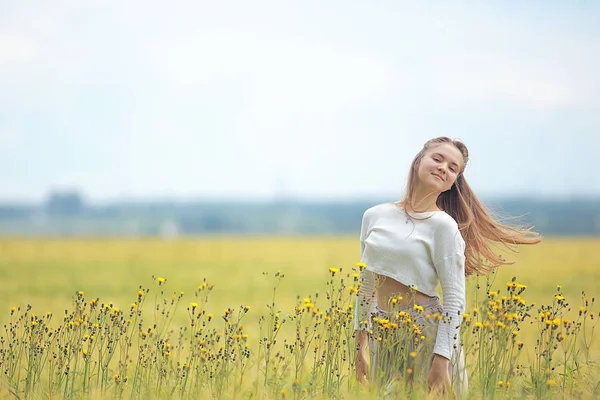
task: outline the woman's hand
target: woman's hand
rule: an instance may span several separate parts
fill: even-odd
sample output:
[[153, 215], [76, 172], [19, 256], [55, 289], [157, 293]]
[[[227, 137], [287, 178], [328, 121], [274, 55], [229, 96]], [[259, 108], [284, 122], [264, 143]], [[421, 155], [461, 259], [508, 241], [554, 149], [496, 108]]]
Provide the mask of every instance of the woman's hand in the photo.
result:
[[358, 341], [358, 353], [356, 359], [356, 375], [357, 379], [360, 383], [364, 385], [368, 383], [368, 370], [367, 343], [368, 339], [366, 331], [359, 331], [357, 339]]
[[439, 355], [435, 355], [432, 364], [428, 377], [428, 381], [429, 391], [435, 391], [444, 394], [446, 394], [449, 390], [453, 392], [451, 385], [449, 370], [449, 360]]
[[357, 379], [360, 383], [364, 385], [368, 384], [368, 380], [367, 375], [368, 367], [367, 356], [365, 351], [359, 351], [356, 360], [356, 375]]

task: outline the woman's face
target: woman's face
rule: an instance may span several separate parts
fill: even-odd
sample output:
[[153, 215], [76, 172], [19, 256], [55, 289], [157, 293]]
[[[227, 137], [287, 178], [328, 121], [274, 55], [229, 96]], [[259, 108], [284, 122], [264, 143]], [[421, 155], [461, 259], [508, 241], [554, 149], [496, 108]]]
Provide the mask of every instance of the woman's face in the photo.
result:
[[463, 159], [461, 152], [453, 145], [449, 143], [443, 143], [427, 150], [420, 163], [418, 170], [418, 176], [421, 184], [441, 193], [450, 189], [455, 182], [462, 167]]

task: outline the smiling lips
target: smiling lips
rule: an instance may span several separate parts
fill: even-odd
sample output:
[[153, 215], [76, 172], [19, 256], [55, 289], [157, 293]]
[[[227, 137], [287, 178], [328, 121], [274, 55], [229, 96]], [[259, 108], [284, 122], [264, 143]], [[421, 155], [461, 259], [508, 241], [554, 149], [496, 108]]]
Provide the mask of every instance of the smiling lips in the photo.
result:
[[433, 175], [437, 177], [443, 181], [445, 180], [440, 176], [434, 173], [432, 173]]

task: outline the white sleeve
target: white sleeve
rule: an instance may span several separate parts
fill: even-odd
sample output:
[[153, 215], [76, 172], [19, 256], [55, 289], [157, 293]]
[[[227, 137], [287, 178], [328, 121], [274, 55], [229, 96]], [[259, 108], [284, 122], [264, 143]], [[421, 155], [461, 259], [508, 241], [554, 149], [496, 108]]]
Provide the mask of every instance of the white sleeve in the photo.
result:
[[434, 244], [432, 248], [432, 259], [442, 288], [443, 302], [442, 320], [439, 322], [436, 340], [433, 352], [451, 360], [454, 348], [458, 343], [459, 332], [462, 321], [462, 315], [465, 311], [466, 296], [465, 283], [465, 243], [457, 225], [447, 224], [438, 228], [434, 235]]
[[355, 305], [354, 326], [354, 330], [368, 330], [372, 329], [371, 314], [375, 312], [376, 302], [375, 292], [376, 280], [376, 274], [369, 270], [363, 269], [360, 273], [359, 281], [361, 285], [359, 287]]
[[[358, 293], [355, 304], [354, 325], [355, 330], [368, 330], [372, 329], [371, 314], [374, 313], [377, 305], [375, 296], [376, 284], [376, 274], [363, 268], [360, 272]], [[365, 240], [368, 234], [368, 226], [367, 213], [366, 211], [362, 218], [360, 240], [361, 262], [365, 247]]]

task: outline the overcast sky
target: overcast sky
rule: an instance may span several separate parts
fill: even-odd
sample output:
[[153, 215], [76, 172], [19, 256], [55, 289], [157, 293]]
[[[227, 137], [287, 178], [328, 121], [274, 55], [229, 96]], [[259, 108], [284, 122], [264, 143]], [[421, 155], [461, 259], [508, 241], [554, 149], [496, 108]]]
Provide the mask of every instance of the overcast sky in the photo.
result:
[[600, 1], [465, 2], [333, 1], [156, 2], [150, 1], [0, 1], [0, 200], [40, 201], [52, 187], [80, 187], [92, 201], [150, 197], [187, 199], [209, 197], [271, 199], [275, 196], [340, 199], [399, 194], [405, 187], [410, 161], [429, 138], [445, 135], [465, 141], [472, 158], [464, 173], [472, 188], [482, 196], [547, 196], [600, 195]]

